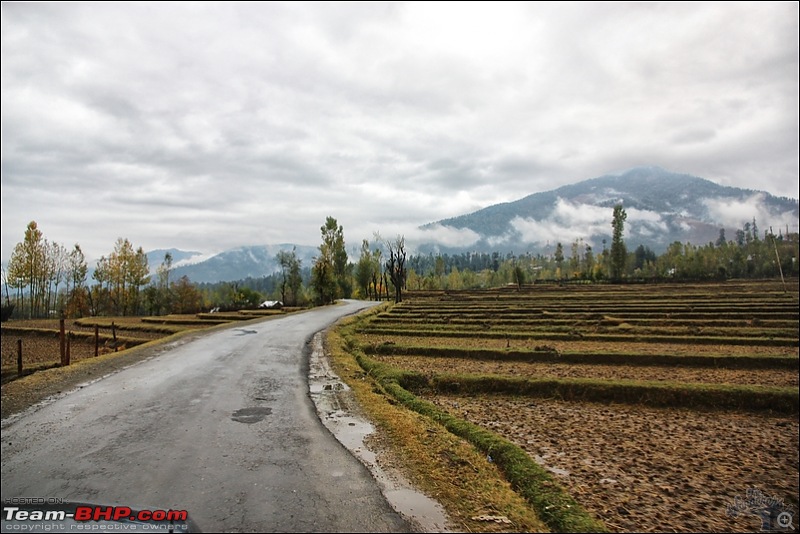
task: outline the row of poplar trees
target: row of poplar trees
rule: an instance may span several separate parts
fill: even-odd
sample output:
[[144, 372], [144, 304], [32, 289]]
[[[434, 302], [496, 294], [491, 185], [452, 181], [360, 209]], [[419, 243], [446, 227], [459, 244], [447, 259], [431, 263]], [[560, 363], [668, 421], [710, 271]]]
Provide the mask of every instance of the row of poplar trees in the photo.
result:
[[128, 315], [196, 312], [202, 304], [201, 295], [187, 278], [170, 281], [171, 257], [167, 254], [162, 265], [157, 268], [155, 279], [151, 276], [147, 256], [141, 247], [135, 248], [128, 239], [119, 237], [111, 254], [99, 258], [92, 276], [96, 283], [90, 285], [87, 279], [89, 270], [82, 248], [77, 244], [69, 252], [63, 245], [47, 240], [35, 221], [31, 221], [26, 229], [23, 241], [16, 245], [10, 259], [4, 283], [6, 289], [5, 306], [14, 305], [16, 317], [39, 318], [63, 314], [68, 317], [107, 315]]
[[383, 263], [381, 248], [371, 249], [367, 239], [362, 242], [361, 256], [357, 264], [349, 263], [344, 241], [343, 228], [334, 217], [327, 217], [325, 224], [321, 228], [322, 242], [312, 268], [311, 287], [314, 293], [316, 304], [329, 304], [340, 298], [351, 298], [354, 293], [354, 280], [358, 286], [358, 292], [362, 298], [389, 299], [389, 289], [393, 291], [395, 303], [402, 301], [402, 291], [406, 285], [407, 274], [405, 269], [406, 255], [404, 238], [400, 235], [393, 241], [383, 241], [378, 233], [375, 237], [387, 250], [389, 258]]

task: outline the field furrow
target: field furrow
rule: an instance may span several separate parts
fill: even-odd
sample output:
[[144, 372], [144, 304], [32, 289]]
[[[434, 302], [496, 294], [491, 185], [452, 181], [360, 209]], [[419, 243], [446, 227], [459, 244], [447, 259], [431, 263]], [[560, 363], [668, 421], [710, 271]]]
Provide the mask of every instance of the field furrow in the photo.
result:
[[352, 344], [363, 353], [363, 366], [406, 388], [398, 400], [441, 421], [453, 417], [446, 427], [484, 448], [488, 438], [464, 425], [471, 423], [515, 444], [549, 473], [553, 480], [610, 530], [620, 532], [746, 532], [760, 529], [760, 518], [751, 513], [734, 517], [727, 511], [754, 490], [789, 509], [798, 510], [798, 462], [799, 314], [798, 283], [793, 279], [785, 291], [780, 281], [616, 286], [590, 284], [535, 286], [478, 291], [410, 292], [406, 300], [355, 324]]

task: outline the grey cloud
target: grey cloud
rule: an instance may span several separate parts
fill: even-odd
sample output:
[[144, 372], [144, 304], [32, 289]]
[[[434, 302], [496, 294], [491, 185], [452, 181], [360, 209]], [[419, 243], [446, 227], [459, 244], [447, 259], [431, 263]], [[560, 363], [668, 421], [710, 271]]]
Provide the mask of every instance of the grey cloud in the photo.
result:
[[[7, 258], [29, 220], [38, 220], [51, 240], [112, 245], [120, 234], [139, 242], [206, 251], [262, 241], [316, 243], [324, 216], [333, 215], [367, 238], [382, 224], [413, 227], [619, 169], [647, 163], [732, 185], [764, 188], [775, 194], [797, 197], [798, 93], [797, 8], [791, 4], [487, 4], [145, 3], [141, 4], [3, 3], [2, 50], [2, 257]], [[176, 243], [154, 229], [153, 220], [169, 221]], [[105, 225], [73, 225], [73, 219], [112, 221]], [[442, 230], [445, 241], [471, 238]], [[266, 224], [260, 219], [266, 210], [277, 215]], [[81, 205], [86, 197], [101, 199], [98, 205]]]
[[716, 136], [716, 132], [711, 129], [707, 129], [699, 128], [701, 129], [696, 129], [684, 131], [677, 133], [672, 136], [672, 141], [677, 144], [692, 144], [705, 142], [711, 140]]

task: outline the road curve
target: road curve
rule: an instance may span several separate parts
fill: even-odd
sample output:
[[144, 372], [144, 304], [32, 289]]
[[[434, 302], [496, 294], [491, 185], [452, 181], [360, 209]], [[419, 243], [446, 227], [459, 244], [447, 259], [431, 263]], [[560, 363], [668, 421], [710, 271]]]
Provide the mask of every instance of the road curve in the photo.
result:
[[71, 392], [56, 401], [4, 424], [2, 435], [2, 498], [19, 497], [60, 498], [73, 501], [120, 505], [143, 509], [185, 510], [205, 532], [408, 532], [416, 528], [389, 507], [368, 470], [321, 425], [309, 396], [307, 345], [313, 335], [343, 316], [368, 307], [372, 303], [348, 301], [342, 304], [268, 320], [248, 323], [178, 343], [153, 358]]

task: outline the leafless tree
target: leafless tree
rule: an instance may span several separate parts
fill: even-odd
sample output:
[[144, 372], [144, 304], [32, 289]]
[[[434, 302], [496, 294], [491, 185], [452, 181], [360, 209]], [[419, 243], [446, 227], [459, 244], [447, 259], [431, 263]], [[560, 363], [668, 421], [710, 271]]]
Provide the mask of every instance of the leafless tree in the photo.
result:
[[402, 290], [405, 286], [406, 280], [406, 272], [405, 267], [406, 255], [404, 237], [398, 235], [393, 243], [387, 240], [385, 244], [389, 252], [389, 258], [385, 264], [386, 270], [393, 285], [395, 290], [395, 302], [398, 303], [402, 301]]

